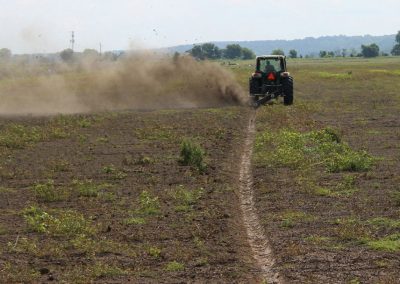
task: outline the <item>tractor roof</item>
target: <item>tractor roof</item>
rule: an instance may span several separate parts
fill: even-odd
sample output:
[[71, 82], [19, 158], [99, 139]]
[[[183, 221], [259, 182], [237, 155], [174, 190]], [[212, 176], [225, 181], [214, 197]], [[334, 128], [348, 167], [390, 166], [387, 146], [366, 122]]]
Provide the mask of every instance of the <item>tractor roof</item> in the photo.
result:
[[284, 59], [287, 57], [283, 55], [264, 55], [262, 56], [258, 56], [257, 59]]

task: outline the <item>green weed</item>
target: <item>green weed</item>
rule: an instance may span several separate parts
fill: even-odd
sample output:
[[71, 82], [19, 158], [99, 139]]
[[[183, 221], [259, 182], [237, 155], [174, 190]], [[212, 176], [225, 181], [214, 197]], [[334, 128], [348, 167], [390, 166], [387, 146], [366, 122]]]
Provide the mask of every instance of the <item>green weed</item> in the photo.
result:
[[288, 129], [284, 129], [274, 133], [270, 131], [263, 132], [256, 137], [255, 151], [255, 159], [260, 165], [289, 167], [295, 169], [300, 169], [306, 166], [311, 167], [319, 165], [324, 165], [327, 170], [331, 172], [348, 171], [364, 171], [369, 170], [375, 160], [369, 154], [364, 151], [354, 151], [346, 144], [341, 142], [340, 136], [330, 128], [326, 128], [318, 131], [314, 131], [303, 133]]
[[55, 185], [54, 184], [54, 180], [49, 180], [45, 183], [40, 184], [40, 183], [36, 184], [33, 188], [34, 193], [37, 200], [44, 202], [53, 202], [60, 201], [64, 199], [66, 195], [64, 191], [56, 189]]
[[188, 140], [184, 140], [181, 145], [180, 161], [182, 165], [195, 167], [199, 172], [204, 172], [206, 169], [206, 163], [204, 162], [204, 158], [205, 154], [202, 148], [201, 147]]
[[91, 180], [82, 181], [76, 180], [75, 179], [72, 183], [73, 187], [77, 190], [79, 196], [84, 197], [98, 197], [102, 187], [96, 184]]
[[393, 252], [397, 252], [400, 251], [400, 234], [394, 234], [378, 240], [370, 241], [368, 241], [367, 244], [370, 248], [377, 250]]
[[11, 124], [5, 129], [1, 131], [0, 138], [0, 145], [12, 149], [21, 149], [28, 145], [28, 144], [38, 142], [43, 140], [43, 135], [39, 128], [35, 127], [30, 127], [17, 124]]
[[175, 272], [184, 270], [184, 265], [176, 261], [171, 261], [173, 262], [170, 262], [166, 265], [165, 270], [169, 272]]
[[159, 202], [158, 197], [153, 197], [148, 191], [144, 190], [145, 191], [142, 191], [139, 197], [139, 199], [140, 207], [139, 212], [144, 215], [154, 215], [159, 213], [160, 211], [160, 206]]
[[149, 247], [147, 252], [148, 252], [149, 255], [154, 258], [160, 258], [162, 250], [156, 247]]
[[79, 234], [92, 234], [94, 230], [89, 221], [84, 218], [82, 214], [76, 212], [71, 210], [60, 210], [56, 212], [56, 216], [51, 215], [40, 208], [33, 206], [24, 210], [23, 213], [24, 218], [27, 223], [30, 230], [35, 232], [44, 233], [55, 236], [69, 236], [67, 237], [75, 236]]
[[142, 225], [146, 224], [146, 220], [144, 218], [140, 217], [131, 217], [126, 219], [122, 222], [126, 225]]
[[175, 206], [175, 210], [178, 212], [182, 211], [185, 212], [192, 210], [192, 206], [197, 203], [197, 202], [201, 197], [203, 195], [204, 191], [202, 188], [198, 189], [192, 190], [187, 189], [181, 185], [172, 193], [172, 195], [175, 200], [175, 201], [179, 204]]

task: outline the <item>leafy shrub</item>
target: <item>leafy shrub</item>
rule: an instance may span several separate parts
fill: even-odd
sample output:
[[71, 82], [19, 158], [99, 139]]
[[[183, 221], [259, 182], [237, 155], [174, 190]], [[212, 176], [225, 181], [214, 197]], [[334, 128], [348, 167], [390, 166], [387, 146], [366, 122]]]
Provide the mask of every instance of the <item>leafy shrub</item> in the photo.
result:
[[204, 172], [206, 168], [206, 165], [204, 161], [204, 157], [205, 153], [201, 147], [188, 140], [184, 140], [181, 145], [180, 161], [182, 165], [195, 167], [200, 172]]

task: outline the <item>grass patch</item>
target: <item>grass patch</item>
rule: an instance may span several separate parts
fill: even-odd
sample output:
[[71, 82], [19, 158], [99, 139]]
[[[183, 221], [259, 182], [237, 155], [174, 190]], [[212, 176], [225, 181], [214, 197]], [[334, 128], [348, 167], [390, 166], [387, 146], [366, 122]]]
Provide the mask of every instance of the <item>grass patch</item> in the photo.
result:
[[40, 208], [33, 206], [23, 210], [23, 216], [28, 226], [28, 229], [35, 232], [48, 234], [54, 236], [63, 236], [72, 237], [81, 234], [93, 234], [95, 230], [88, 220], [85, 219], [83, 215], [74, 211], [70, 210], [57, 210], [54, 215], [49, 214]]
[[39, 183], [33, 186], [33, 191], [37, 200], [43, 202], [52, 202], [61, 201], [65, 199], [66, 197], [66, 193], [64, 190], [60, 190], [56, 188], [54, 184], [54, 180], [49, 180], [45, 183]]
[[303, 212], [299, 211], [289, 211], [282, 214], [281, 219], [281, 227], [288, 228], [292, 228], [298, 223], [302, 221], [304, 221], [302, 222], [311, 221], [315, 219], [314, 217]]
[[12, 149], [21, 149], [25, 148], [28, 144], [33, 143], [39, 142], [39, 141], [43, 140], [43, 134], [38, 127], [33, 127], [25, 126], [17, 124], [11, 124], [3, 130], [0, 135], [0, 145]]
[[378, 240], [370, 241], [367, 242], [367, 246], [375, 250], [385, 251], [392, 252], [396, 252], [400, 251], [400, 234], [394, 234]]
[[341, 142], [340, 136], [331, 129], [327, 128], [322, 130], [303, 133], [288, 129], [283, 129], [276, 132], [267, 131], [257, 134], [255, 148], [255, 161], [260, 165], [273, 167], [275, 166], [288, 167], [294, 169], [301, 169], [306, 166], [310, 168], [319, 165], [324, 165], [327, 171], [334, 172], [350, 171], [351, 172], [366, 171], [370, 169], [374, 160], [366, 151], [354, 151], [345, 143]]
[[75, 179], [72, 183], [72, 185], [75, 189], [80, 197], [98, 197], [103, 189], [104, 189], [109, 186], [108, 184], [104, 184], [100, 185], [96, 184], [91, 180], [80, 181]]
[[146, 222], [145, 218], [139, 217], [131, 217], [126, 219], [122, 222], [126, 225], [142, 225], [146, 224]]
[[146, 216], [151, 215], [155, 215], [160, 213], [160, 206], [158, 197], [152, 196], [148, 191], [144, 190], [145, 191], [142, 191], [139, 197], [139, 201], [140, 207], [138, 210], [138, 214], [139, 213]]
[[147, 251], [148, 254], [152, 257], [157, 259], [160, 258], [162, 250], [156, 247], [149, 247]]
[[321, 78], [326, 79], [346, 80], [352, 79], [352, 72], [342, 73], [332, 73], [323, 71], [321, 72], [315, 72], [314, 74]]
[[125, 179], [127, 176], [127, 174], [122, 171], [118, 170], [113, 164], [105, 166], [102, 168], [102, 172], [110, 176], [112, 179], [117, 180]]
[[191, 166], [197, 169], [201, 173], [205, 171], [207, 167], [206, 163], [204, 161], [205, 152], [204, 151], [200, 146], [188, 140], [184, 140], [181, 145], [180, 160], [179, 160], [182, 165], [187, 166]]
[[187, 189], [182, 185], [173, 191], [172, 196], [177, 204], [175, 207], [175, 211], [180, 212], [187, 212], [192, 210], [193, 205], [195, 205], [199, 199], [200, 199], [204, 192], [203, 188], [193, 190]]
[[170, 262], [166, 265], [165, 270], [169, 272], [176, 272], [184, 270], [184, 266], [183, 264], [176, 261], [171, 261], [173, 262]]

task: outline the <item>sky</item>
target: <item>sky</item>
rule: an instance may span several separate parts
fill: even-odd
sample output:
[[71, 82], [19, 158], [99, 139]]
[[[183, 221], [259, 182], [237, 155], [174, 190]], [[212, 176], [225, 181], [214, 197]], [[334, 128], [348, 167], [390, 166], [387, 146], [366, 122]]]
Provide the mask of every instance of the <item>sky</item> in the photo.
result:
[[117, 50], [133, 48], [155, 48], [212, 41], [294, 39], [332, 35], [378, 35], [395, 34], [400, 28], [400, 0], [226, 0], [67, 0], [0, 0], [0, 48], [9, 48], [14, 53], [31, 53], [56, 52], [69, 47], [71, 31], [75, 31], [76, 37], [75, 49], [80, 51], [86, 48], [99, 49], [100, 42], [105, 50]]

